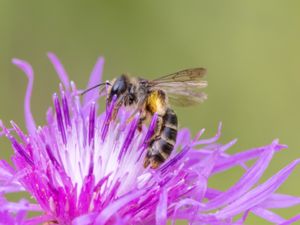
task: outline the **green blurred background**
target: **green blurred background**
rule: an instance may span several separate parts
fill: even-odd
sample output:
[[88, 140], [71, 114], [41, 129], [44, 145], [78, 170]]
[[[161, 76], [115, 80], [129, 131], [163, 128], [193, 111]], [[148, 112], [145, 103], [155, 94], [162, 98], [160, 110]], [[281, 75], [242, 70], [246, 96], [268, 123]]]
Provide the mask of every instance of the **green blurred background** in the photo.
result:
[[[270, 143], [275, 138], [280, 138], [281, 142], [289, 145], [289, 149], [276, 155], [262, 181], [270, 176], [292, 160], [300, 156], [299, 114], [300, 106], [300, 1], [240, 1], [236, 0], [222, 1], [180, 1], [174, 0], [156, 1], [80, 1], [25, 1], [1, 0], [0, 6], [0, 116], [7, 124], [12, 118], [24, 129], [23, 110], [23, 100], [27, 81], [25, 76], [11, 64], [11, 58], [16, 57], [27, 60], [32, 64], [35, 71], [35, 81], [32, 102], [32, 110], [38, 124], [44, 124], [46, 110], [51, 103], [51, 96], [58, 88], [58, 79], [45, 54], [49, 51], [56, 53], [63, 63], [70, 76], [80, 88], [84, 88], [91, 70], [98, 56], [104, 56], [106, 60], [103, 79], [110, 79], [124, 72], [151, 78], [186, 68], [200, 66], [207, 68], [209, 85], [206, 91], [209, 97], [204, 104], [191, 108], [177, 109], [181, 126], [190, 128], [194, 134], [204, 126], [207, 130], [206, 137], [215, 134], [219, 121], [223, 122], [222, 143], [235, 138], [239, 140], [231, 152], [235, 152]], [[220, 177], [212, 179], [211, 185], [223, 189], [229, 186], [241, 176], [241, 171], [233, 170]], [[298, 182], [300, 169], [298, 168], [280, 189], [281, 192], [300, 195], [300, 191]], [[2, 157], [8, 158], [12, 151], [7, 141], [2, 138], [0, 146]], [[281, 215], [288, 218], [300, 211], [300, 207], [281, 211]], [[269, 224], [261, 220], [250, 216], [248, 224]]]

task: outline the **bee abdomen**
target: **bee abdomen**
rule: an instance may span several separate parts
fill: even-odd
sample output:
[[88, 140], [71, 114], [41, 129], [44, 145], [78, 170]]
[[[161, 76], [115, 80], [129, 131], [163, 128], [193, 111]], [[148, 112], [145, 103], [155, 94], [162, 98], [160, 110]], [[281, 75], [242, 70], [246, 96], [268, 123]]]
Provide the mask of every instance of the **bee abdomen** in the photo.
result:
[[177, 128], [178, 122], [177, 117], [175, 113], [172, 109], [168, 108], [163, 118], [164, 122], [164, 126], [167, 127], [176, 129], [177, 132]]
[[151, 166], [152, 168], [156, 168], [166, 160], [170, 155], [173, 150], [177, 137], [177, 117], [175, 113], [172, 109], [168, 108], [164, 116], [163, 117], [163, 123], [160, 135], [156, 140], [154, 140], [150, 147], [151, 150], [147, 153], [147, 158], [151, 159]]
[[153, 149], [153, 156], [157, 155], [160, 157], [157, 157], [162, 159], [160, 160], [158, 160], [164, 162], [168, 157], [171, 153], [173, 149], [174, 145], [172, 140], [172, 142], [168, 140], [164, 140], [164, 138], [160, 137], [159, 139], [154, 142], [152, 147]]
[[175, 145], [176, 140], [177, 136], [177, 129], [173, 128], [174, 127], [169, 127], [165, 126], [162, 131], [161, 135], [161, 139], [162, 139], [167, 142], [173, 145]]

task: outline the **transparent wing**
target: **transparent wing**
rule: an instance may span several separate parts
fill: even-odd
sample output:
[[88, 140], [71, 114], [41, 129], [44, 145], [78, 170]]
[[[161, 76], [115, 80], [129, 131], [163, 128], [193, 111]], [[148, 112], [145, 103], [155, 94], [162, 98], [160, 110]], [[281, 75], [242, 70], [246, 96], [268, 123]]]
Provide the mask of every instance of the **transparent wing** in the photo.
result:
[[190, 106], [201, 103], [205, 100], [207, 99], [207, 95], [203, 92], [198, 92], [190, 91], [188, 92], [178, 92], [174, 93], [170, 92], [167, 92], [168, 94], [169, 101], [171, 105], [175, 105], [185, 107]]
[[206, 69], [202, 68], [191, 68], [193, 69], [188, 69], [184, 70], [171, 74], [153, 80], [154, 83], [160, 83], [177, 82], [189, 82], [189, 81], [193, 82], [202, 79], [206, 73]]
[[207, 86], [207, 82], [203, 78], [206, 72], [205, 68], [195, 68], [193, 69], [188, 69], [172, 74], [150, 81], [150, 85], [152, 89], [161, 89], [166, 92], [170, 102], [172, 105], [185, 106], [189, 106], [200, 103], [207, 99], [207, 95], [201, 90]]

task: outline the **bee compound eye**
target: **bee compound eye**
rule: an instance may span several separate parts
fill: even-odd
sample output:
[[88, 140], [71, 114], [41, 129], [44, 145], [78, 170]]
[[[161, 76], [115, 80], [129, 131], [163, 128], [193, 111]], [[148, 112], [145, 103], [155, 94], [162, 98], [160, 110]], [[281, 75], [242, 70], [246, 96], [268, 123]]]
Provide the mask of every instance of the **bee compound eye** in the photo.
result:
[[117, 79], [116, 80], [111, 88], [110, 94], [109, 94], [111, 99], [114, 95], [116, 95], [118, 99], [120, 96], [121, 95], [125, 93], [127, 89], [127, 82], [125, 77], [123, 76], [122, 76]]

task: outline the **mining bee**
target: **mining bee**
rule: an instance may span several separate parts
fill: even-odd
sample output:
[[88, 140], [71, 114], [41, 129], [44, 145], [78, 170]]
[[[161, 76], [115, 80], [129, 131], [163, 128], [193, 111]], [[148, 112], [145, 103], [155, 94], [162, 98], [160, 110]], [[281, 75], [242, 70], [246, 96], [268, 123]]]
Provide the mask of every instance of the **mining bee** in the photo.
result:
[[178, 125], [177, 115], [171, 107], [171, 105], [186, 106], [194, 105], [203, 101], [207, 98], [206, 94], [202, 92], [202, 88], [207, 87], [207, 82], [202, 79], [207, 71], [203, 68], [193, 68], [184, 70], [152, 80], [148, 80], [141, 78], [133, 77], [123, 74], [109, 82], [99, 84], [84, 91], [83, 94], [91, 90], [104, 84], [108, 85], [107, 92], [107, 104], [111, 103], [113, 96], [117, 97], [112, 117], [113, 120], [121, 106], [130, 106], [135, 108], [131, 118], [138, 112], [140, 113], [138, 124], [139, 131], [141, 131], [143, 123], [147, 120], [151, 119], [155, 112], [158, 116], [157, 123], [155, 128], [154, 135], [149, 139], [147, 153], [144, 159], [144, 167], [147, 168], [149, 166], [154, 169], [158, 168], [170, 155], [174, 147], [176, 141]]

